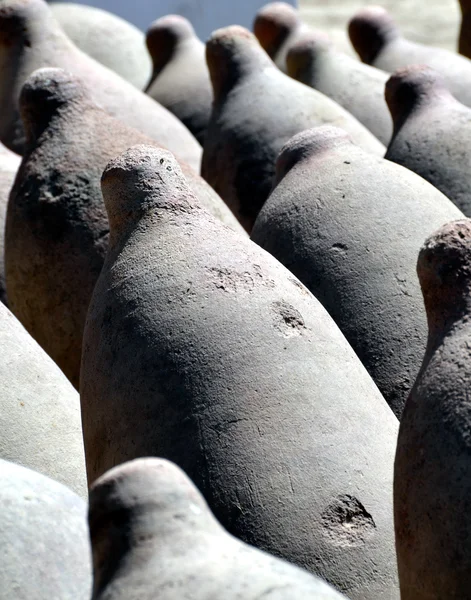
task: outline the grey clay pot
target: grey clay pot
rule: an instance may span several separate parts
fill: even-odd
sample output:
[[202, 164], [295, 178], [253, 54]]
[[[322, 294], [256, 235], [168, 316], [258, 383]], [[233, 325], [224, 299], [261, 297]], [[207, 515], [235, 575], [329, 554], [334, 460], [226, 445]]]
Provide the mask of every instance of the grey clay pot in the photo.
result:
[[287, 57], [287, 71], [290, 76], [324, 94], [334, 100], [353, 115], [386, 146], [390, 142], [392, 131], [392, 122], [384, 96], [385, 85], [388, 79], [388, 75], [380, 70], [362, 63], [335, 49], [332, 43], [326, 35], [321, 32], [312, 31], [303, 35], [301, 39], [292, 45]]
[[237, 538], [312, 571], [355, 599], [398, 598], [391, 507], [392, 463], [398, 422], [335, 324], [307, 289], [275, 259], [248, 240], [219, 223], [202, 208], [184, 180], [178, 165], [169, 152], [138, 145], [111, 162], [103, 172], [102, 187], [110, 223], [110, 247], [92, 298], [85, 328], [80, 388], [89, 483], [117, 464], [139, 457], [160, 456], [178, 463], [201, 490], [218, 520]]
[[[12, 310], [31, 334], [57, 363], [74, 385], [78, 388], [83, 330], [88, 304], [107, 249], [109, 227], [100, 187], [101, 173], [109, 160], [137, 142], [158, 145], [138, 131], [128, 127], [112, 117], [95, 105], [88, 90], [78, 78], [60, 69], [43, 69], [35, 72], [27, 81], [22, 91], [21, 108], [27, 136], [26, 152], [9, 202], [6, 229], [6, 276]], [[234, 228], [245, 234], [230, 211], [208, 184], [189, 167], [182, 163], [187, 180], [204, 205]]]
[[215, 31], [207, 44], [207, 58], [215, 99], [211, 118], [204, 147], [202, 174], [231, 208], [245, 228], [250, 231], [258, 213], [269, 194], [275, 173], [276, 158], [284, 143], [295, 134], [310, 127], [327, 123], [334, 123], [350, 132], [356, 142], [366, 150], [380, 155], [384, 155], [384, 147], [373, 135], [350, 114], [331, 99], [280, 72], [251, 33], [242, 27], [234, 26]]
[[290, 4], [283, 2], [271, 2], [261, 8], [257, 13], [254, 21], [253, 28], [254, 33], [260, 44], [281, 71], [287, 72], [286, 58], [290, 49], [303, 34], [309, 31], [309, 27], [300, 19], [298, 11]]
[[471, 278], [471, 222], [467, 219], [446, 224], [426, 240], [420, 252], [417, 268], [428, 318], [429, 336], [422, 367], [406, 405], [399, 433], [395, 465], [394, 496], [396, 541], [402, 600], [470, 599], [469, 579], [471, 564], [470, 540], [471, 529], [468, 517], [471, 509], [471, 465], [469, 457], [469, 433], [471, 426], [469, 395], [471, 376], [469, 357], [471, 339], [470, 318]]
[[362, 61], [390, 73], [400, 68], [420, 64], [427, 65], [442, 74], [451, 92], [458, 100], [466, 105], [471, 107], [471, 60], [449, 50], [434, 47], [410, 41], [402, 36], [399, 29], [390, 14], [383, 8], [379, 6], [371, 6], [362, 9], [354, 16], [349, 25], [350, 40]]
[[413, 171], [428, 181], [454, 202], [466, 216], [471, 216], [471, 181], [469, 175], [471, 144], [471, 109], [458, 102], [448, 90], [443, 79], [439, 74], [428, 67], [417, 65], [398, 70], [390, 79], [386, 88], [386, 97], [394, 122], [394, 133], [385, 157]]
[[2, 550], [2, 559], [0, 563], [0, 600], [89, 600], [91, 588], [91, 564], [90, 547], [86, 519], [86, 503], [66, 487], [36, 472], [10, 462], [0, 459], [0, 546]]
[[91, 489], [89, 518], [94, 561], [94, 587], [93, 600], [173, 600], [177, 598], [190, 598], [194, 600], [212, 600], [219, 597], [229, 600], [268, 598], [274, 600], [340, 600], [346, 599], [325, 583], [300, 569], [245, 544], [227, 533], [217, 521], [200, 493], [184, 473], [175, 465], [165, 460], [154, 458], [143, 458], [116, 467], [99, 479]]
[[69, 2], [52, 2], [50, 6], [53, 14], [67, 35], [77, 47], [100, 63], [117, 73], [141, 91], [148, 83], [152, 70], [152, 63], [147, 51], [143, 32], [127, 21], [110, 12], [91, 6]]
[[31, 337], [8, 309], [0, 303], [0, 379], [2, 386], [0, 397], [0, 458], [17, 463], [46, 475], [69, 487], [84, 499], [88, 496], [82, 433], [79, 396], [60, 370]]
[[288, 142], [280, 154], [277, 164], [277, 185], [260, 213], [252, 232], [252, 239], [272, 254], [294, 273], [323, 304], [347, 338], [397, 416], [401, 416], [404, 403], [419, 370], [426, 342], [427, 330], [420, 289], [415, 274], [415, 260], [423, 239], [441, 225], [463, 215], [450, 201], [424, 180], [407, 170], [363, 151], [340, 129], [326, 126], [302, 132]]
[[167, 108], [184, 123], [200, 143], [204, 143], [207, 128], [211, 113], [213, 96], [209, 73], [205, 57], [205, 46], [197, 36], [190, 22], [180, 15], [169, 15], [154, 22], [147, 32], [146, 40], [148, 49], [153, 61], [153, 71], [146, 93]]
[[80, 77], [87, 86], [95, 102], [108, 112], [128, 125], [137, 129], [168, 148], [195, 169], [199, 169], [201, 157], [201, 147], [185, 126], [171, 113], [118, 75], [79, 50], [65, 34], [54, 17], [48, 4], [43, 0], [2, 0], [0, 7], [0, 140], [11, 149], [23, 153], [25, 139], [19, 113], [19, 96], [24, 82], [36, 69], [45, 67], [62, 68]]

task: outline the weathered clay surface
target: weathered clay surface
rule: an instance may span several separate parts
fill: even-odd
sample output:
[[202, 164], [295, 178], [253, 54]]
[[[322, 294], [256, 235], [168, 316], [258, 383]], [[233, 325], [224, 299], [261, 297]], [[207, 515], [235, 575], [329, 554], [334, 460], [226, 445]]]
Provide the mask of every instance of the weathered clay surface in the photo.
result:
[[397, 421], [351, 348], [323, 307], [279, 262], [251, 242], [220, 224], [199, 206], [170, 153], [138, 145], [107, 165], [101, 184], [110, 222], [110, 247], [91, 302], [85, 330], [80, 390], [89, 482], [113, 466], [136, 457], [160, 456], [177, 462], [197, 484], [224, 527], [244, 541], [282, 557], [321, 576], [354, 599], [397, 598], [390, 490]]
[[469, 578], [471, 567], [470, 537], [471, 531], [467, 516], [471, 510], [471, 487], [469, 390], [471, 383], [469, 352], [471, 333], [470, 325], [471, 271], [471, 221], [463, 220], [447, 224], [427, 239], [420, 252], [417, 269], [423, 293], [429, 328], [429, 338], [422, 368], [406, 405], [400, 429], [395, 465], [394, 497], [397, 552], [402, 600], [470, 599]]
[[[76, 77], [59, 69], [42, 69], [34, 73], [25, 84], [20, 101], [27, 135], [27, 149], [9, 203], [5, 238], [6, 250], [6, 276], [11, 308], [29, 332], [60, 366], [74, 385], [78, 388], [83, 330], [88, 304], [97, 278], [101, 270], [108, 243], [109, 226], [100, 188], [100, 178], [103, 170], [109, 160], [136, 143], [157, 144], [138, 131], [130, 128], [110, 116], [94, 104], [87, 89]], [[186, 165], [182, 163], [186, 178], [204, 206], [245, 235], [232, 213], [206, 182]]]
[[200, 169], [201, 147], [185, 126], [171, 113], [118, 75], [79, 50], [60, 28], [45, 0], [3, 0], [0, 4], [0, 115], [0, 140], [11, 149], [22, 153], [25, 140], [19, 113], [18, 101], [21, 89], [28, 76], [38, 68], [47, 67], [63, 68], [79, 76], [88, 87], [95, 102], [128, 125], [138, 129], [168, 148], [195, 169]]
[[313, 88], [331, 98], [351, 113], [383, 143], [387, 145], [391, 139], [392, 129], [392, 121], [384, 97], [385, 85], [388, 79], [388, 75], [380, 70], [362, 63], [335, 49], [326, 35], [321, 32], [312, 31], [303, 35], [301, 39], [292, 45], [287, 57], [287, 71], [290, 76]]
[[274, 176], [276, 158], [283, 144], [295, 134], [309, 127], [326, 123], [335, 124], [350, 132], [357, 143], [367, 150], [380, 155], [384, 155], [384, 146], [349, 113], [329, 98], [287, 76], [276, 67], [251, 33], [242, 27], [233, 26], [215, 31], [207, 44], [207, 59], [213, 86], [215, 100], [204, 148], [202, 168], [202, 175], [224, 199], [249, 232], [258, 213], [269, 194]]
[[204, 498], [184, 473], [175, 465], [165, 460], [154, 458], [143, 458], [116, 467], [99, 479], [91, 489], [89, 518], [94, 564], [94, 587], [93, 600], [128, 600], [136, 597], [137, 589], [140, 600], [173, 600], [177, 598], [190, 598], [194, 600], [211, 600], [217, 598], [228, 600], [258, 600], [263, 597], [272, 600], [340, 600], [344, 597], [322, 581], [290, 564], [247, 545], [226, 532], [212, 514]]
[[147, 46], [153, 62], [153, 72], [146, 93], [167, 108], [185, 124], [201, 144], [203, 145], [211, 113], [213, 96], [211, 83], [205, 57], [205, 46], [197, 36], [190, 22], [183, 17], [176, 15], [169, 15], [154, 22], [147, 32]]
[[405, 401], [420, 368], [427, 337], [427, 329], [420, 288], [416, 279], [414, 267], [418, 251], [425, 237], [441, 225], [463, 214], [436, 189], [413, 173], [394, 164], [366, 153], [353, 143], [344, 131], [331, 127], [322, 127], [301, 133], [288, 142], [280, 154], [277, 164], [277, 185], [261, 212], [252, 231], [252, 239], [272, 254], [293, 272], [324, 305], [334, 319], [373, 378], [396, 415], [400, 418]]
[[394, 134], [386, 154], [386, 158], [408, 168], [423, 177], [450, 198], [467, 216], [471, 216], [471, 190], [470, 167], [471, 141], [471, 109], [458, 102], [448, 90], [442, 77], [436, 72], [426, 66], [412, 66], [397, 71], [390, 79], [386, 88], [386, 97], [394, 122]]
[[466, 105], [471, 107], [471, 60], [451, 51], [410, 41], [401, 36], [400, 31], [391, 16], [384, 8], [377, 6], [370, 6], [359, 11], [350, 22], [349, 27], [350, 40], [362, 61], [385, 71], [392, 73], [402, 67], [420, 64], [427, 65], [442, 74], [451, 92], [458, 100]]
[[0, 379], [2, 386], [0, 397], [0, 458], [14, 462], [42, 473], [68, 486], [83, 498], [87, 498], [87, 485], [79, 397], [61, 371], [36, 343], [7, 308], [0, 304]]
[[8, 306], [6, 290], [4, 262], [4, 238], [6, 214], [9, 195], [21, 160], [19, 156], [10, 151], [0, 143], [0, 301]]
[[471, 58], [471, 4], [470, 0], [459, 0], [460, 5], [462, 14], [462, 18], [459, 36], [458, 47], [459, 53], [467, 57], [467, 58]]
[[67, 35], [81, 50], [131, 83], [140, 90], [144, 89], [150, 78], [152, 70], [152, 64], [146, 48], [144, 34], [132, 24], [110, 12], [91, 6], [66, 2], [52, 2], [50, 6], [55, 17]]
[[65, 486], [36, 472], [10, 462], [0, 459], [0, 546], [2, 550], [2, 558], [0, 562], [0, 600], [89, 600], [91, 587], [91, 565], [90, 546], [86, 520], [87, 508], [85, 502]]
[[262, 47], [273, 60], [280, 70], [286, 73], [286, 58], [289, 50], [292, 46], [304, 33], [309, 31], [309, 29], [300, 18], [297, 10], [292, 6], [284, 2], [273, 2], [266, 5], [259, 10], [256, 15], [253, 28], [254, 33]]

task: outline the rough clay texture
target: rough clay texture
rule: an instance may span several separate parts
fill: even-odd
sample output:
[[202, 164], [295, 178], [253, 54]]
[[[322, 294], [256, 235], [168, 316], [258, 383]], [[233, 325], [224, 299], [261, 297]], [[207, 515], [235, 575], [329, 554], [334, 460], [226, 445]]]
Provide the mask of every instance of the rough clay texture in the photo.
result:
[[68, 486], [83, 498], [87, 498], [87, 485], [79, 397], [62, 372], [29, 335], [9, 310], [0, 303], [0, 379], [2, 386], [0, 397], [0, 458], [11, 461], [40, 472]]
[[194, 600], [212, 600], [219, 597], [228, 600], [260, 600], [341, 600], [346, 598], [320, 580], [296, 567], [245, 544], [227, 533], [215, 519], [202, 496], [191, 481], [176, 465], [162, 459], [142, 458], [115, 468], [98, 480], [91, 490], [89, 518], [94, 562], [94, 591], [92, 600], [173, 600], [177, 598], [190, 598]]
[[458, 44], [458, 49], [459, 53], [467, 57], [467, 58], [471, 58], [471, 4], [470, 0], [460, 0], [460, 4], [462, 16]]
[[60, 28], [45, 0], [3, 0], [0, 4], [0, 115], [0, 140], [11, 149], [23, 153], [25, 139], [18, 108], [19, 95], [23, 84], [30, 74], [38, 68], [47, 67], [63, 68], [79, 76], [86, 84], [95, 102], [111, 114], [130, 126], [140, 130], [173, 152], [195, 169], [199, 170], [201, 155], [201, 147], [185, 126], [171, 113], [118, 75], [79, 50]]
[[170, 15], [154, 21], [147, 33], [147, 46], [153, 62], [153, 73], [146, 93], [167, 108], [184, 123], [200, 143], [204, 143], [207, 128], [211, 113], [213, 97], [211, 83], [205, 57], [205, 46], [197, 36], [190, 22], [186, 19], [177, 15]]
[[282, 73], [273, 63], [252, 34], [241, 27], [233, 26], [214, 32], [207, 45], [207, 57], [215, 98], [211, 119], [204, 148], [202, 168], [203, 176], [225, 200], [246, 229], [250, 231], [257, 214], [270, 193], [275, 172], [276, 158], [283, 144], [295, 134], [309, 127], [326, 123], [335, 124], [350, 132], [357, 143], [367, 150], [382, 156], [385, 148], [371, 133], [343, 108], [327, 97]]
[[67, 2], [53, 2], [50, 6], [55, 17], [69, 38], [84, 52], [128, 81], [140, 90], [144, 89], [148, 82], [152, 71], [152, 64], [146, 48], [144, 34], [136, 27], [127, 21], [107, 11], [95, 7]]
[[[336, 325], [307, 289], [269, 254], [215, 220], [199, 206], [170, 153], [139, 145], [109, 164], [103, 175], [102, 188], [111, 226], [110, 247], [92, 299], [85, 329], [81, 379], [82, 411], [89, 483], [114, 465], [140, 456], [160, 456], [178, 463], [196, 483], [223, 526], [242, 540], [284, 558], [321, 576], [354, 599], [397, 598], [390, 490], [397, 421]], [[352, 521], [358, 533], [352, 536]]]
[[401, 599], [406, 600], [470, 599], [469, 576], [471, 568], [470, 523], [466, 516], [471, 512], [471, 483], [470, 442], [471, 420], [469, 405], [469, 391], [471, 383], [470, 353], [471, 267], [471, 221], [463, 220], [446, 225], [428, 239], [421, 250], [418, 263], [418, 273], [422, 287], [429, 326], [429, 339], [422, 368], [406, 405], [399, 435], [395, 465], [394, 495], [396, 539], [401, 585]]
[[352, 143], [346, 133], [334, 127], [323, 127], [304, 132], [290, 140], [281, 153], [277, 165], [277, 185], [261, 212], [252, 231], [252, 239], [272, 254], [298, 277], [322, 303], [336, 322], [382, 392], [395, 414], [400, 418], [405, 401], [420, 368], [427, 337], [426, 321], [421, 294], [414, 268], [418, 251], [425, 238], [438, 227], [450, 220], [462, 217], [462, 213], [436, 189], [408, 170], [366, 153]]
[[10, 151], [0, 143], [0, 301], [8, 306], [5, 280], [4, 257], [4, 237], [6, 216], [8, 200], [11, 189], [21, 160], [19, 156]]
[[458, 100], [467, 106], [471, 106], [471, 60], [451, 51], [410, 41], [402, 37], [398, 28], [391, 16], [385, 9], [378, 6], [372, 6], [363, 9], [356, 14], [350, 22], [349, 27], [350, 40], [362, 61], [385, 71], [392, 73], [402, 67], [420, 64], [427, 65], [440, 73], [444, 78], [449, 89]]
[[417, 173], [441, 191], [460, 208], [466, 216], [471, 216], [471, 185], [470, 174], [471, 134], [471, 109], [457, 101], [448, 91], [442, 78], [439, 74], [425, 66], [415, 66], [398, 70], [387, 83], [386, 96], [394, 122], [394, 134], [385, 157]]
[[288, 74], [292, 77], [313, 88], [331, 98], [351, 113], [385, 145], [389, 143], [392, 133], [392, 122], [384, 96], [385, 85], [388, 79], [388, 75], [380, 70], [360, 62], [343, 53], [336, 51], [331, 42], [327, 40], [325, 34], [316, 32], [311, 32], [306, 34], [296, 43], [292, 47], [288, 54], [287, 61]]
[[91, 587], [91, 566], [90, 545], [86, 520], [87, 508], [85, 502], [66, 487], [36, 472], [10, 462], [0, 459], [0, 546], [2, 550], [2, 558], [0, 562], [0, 600], [89, 600]]
[[[88, 304], [97, 278], [101, 270], [108, 243], [109, 226], [100, 188], [100, 177], [108, 161], [135, 143], [157, 144], [138, 131], [126, 126], [95, 106], [86, 89], [76, 77], [59, 69], [42, 69], [34, 73], [25, 84], [21, 99], [22, 114], [28, 136], [26, 153], [11, 195], [8, 209], [5, 239], [6, 251], [5, 262], [9, 299], [12, 310], [31, 334], [59, 365], [74, 385], [78, 388], [83, 330]], [[242, 234], [246, 235], [228, 208], [207, 183], [183, 162], [185, 177], [203, 205]]]
[[260, 44], [281, 71], [286, 72], [286, 58], [289, 51], [293, 44], [309, 30], [308, 26], [300, 19], [298, 11], [292, 5], [282, 2], [272, 2], [261, 8], [257, 13], [254, 21], [253, 30]]

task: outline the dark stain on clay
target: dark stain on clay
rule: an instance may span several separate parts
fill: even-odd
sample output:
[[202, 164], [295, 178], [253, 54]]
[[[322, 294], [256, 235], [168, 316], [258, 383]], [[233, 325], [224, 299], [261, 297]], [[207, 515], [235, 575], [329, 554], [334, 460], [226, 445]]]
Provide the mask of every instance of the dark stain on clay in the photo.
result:
[[275, 314], [275, 327], [284, 337], [289, 337], [301, 335], [306, 328], [304, 320], [300, 312], [291, 305], [283, 301], [272, 303], [272, 308]]
[[360, 501], [351, 495], [345, 494], [337, 497], [333, 501], [325, 510], [322, 515], [325, 536], [329, 538], [333, 545], [345, 547], [346, 546], [358, 546], [364, 544], [369, 537], [375, 532], [376, 525], [372, 516], [367, 511]]

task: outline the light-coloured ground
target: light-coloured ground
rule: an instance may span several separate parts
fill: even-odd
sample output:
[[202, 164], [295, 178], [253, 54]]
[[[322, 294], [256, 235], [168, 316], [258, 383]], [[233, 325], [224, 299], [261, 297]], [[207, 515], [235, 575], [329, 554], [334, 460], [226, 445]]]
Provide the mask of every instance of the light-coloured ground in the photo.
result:
[[420, 42], [456, 50], [460, 13], [458, 0], [384, 0], [377, 2], [357, 0], [299, 0], [302, 18], [312, 26], [329, 32], [339, 49], [353, 53], [346, 31], [346, 27], [350, 17], [360, 8], [374, 3], [383, 5], [394, 17], [406, 37]]

